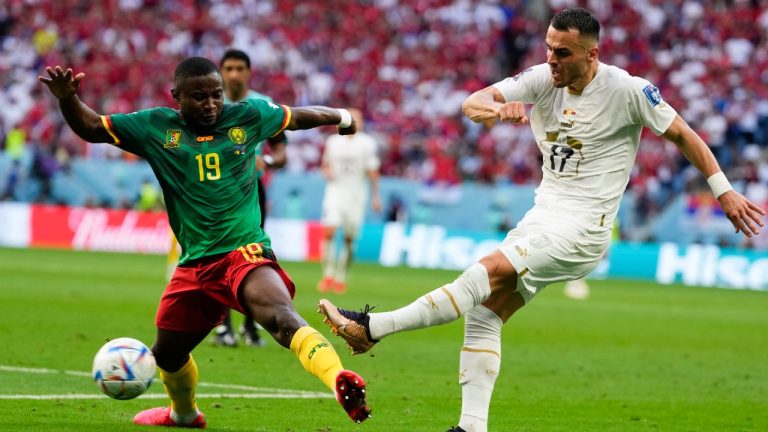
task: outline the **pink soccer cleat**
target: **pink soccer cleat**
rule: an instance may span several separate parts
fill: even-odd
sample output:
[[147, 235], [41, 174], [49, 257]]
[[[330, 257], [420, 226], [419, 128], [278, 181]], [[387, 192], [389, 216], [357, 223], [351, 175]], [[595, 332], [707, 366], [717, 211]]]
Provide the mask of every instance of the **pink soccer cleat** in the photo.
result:
[[335, 282], [333, 278], [326, 276], [318, 283], [317, 288], [318, 292], [328, 292], [333, 290]]
[[340, 281], [335, 281], [333, 285], [333, 290], [338, 294], [342, 294], [346, 293], [347, 289], [347, 285], [346, 282]]
[[195, 428], [205, 428], [207, 424], [204, 416], [202, 412], [198, 412], [198, 415], [195, 420], [188, 424], [178, 424], [171, 418], [171, 408], [167, 407], [158, 407], [139, 412], [134, 418], [135, 425], [156, 426], [176, 427]]
[[336, 396], [337, 400], [342, 406], [350, 418], [357, 423], [360, 423], [371, 417], [371, 409], [367, 404], [365, 382], [357, 373], [349, 370], [343, 370], [337, 375], [336, 382]]

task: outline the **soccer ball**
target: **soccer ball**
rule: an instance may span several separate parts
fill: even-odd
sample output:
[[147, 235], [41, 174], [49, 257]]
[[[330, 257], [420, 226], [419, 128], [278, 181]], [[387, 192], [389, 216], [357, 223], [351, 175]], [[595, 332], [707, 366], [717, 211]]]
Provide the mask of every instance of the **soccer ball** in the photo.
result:
[[146, 391], [153, 381], [156, 371], [156, 364], [155, 359], [150, 349], [140, 341], [132, 338], [125, 337], [112, 340], [103, 345], [94, 358], [92, 372], [93, 379], [105, 394], [115, 399], [124, 400], [135, 398]]

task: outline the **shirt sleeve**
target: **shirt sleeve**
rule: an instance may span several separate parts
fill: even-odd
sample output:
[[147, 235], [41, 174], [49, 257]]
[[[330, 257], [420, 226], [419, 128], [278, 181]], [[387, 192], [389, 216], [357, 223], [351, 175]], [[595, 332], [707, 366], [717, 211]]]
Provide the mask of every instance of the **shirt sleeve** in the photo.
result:
[[493, 84], [493, 87], [499, 90], [507, 102], [514, 101], [519, 101], [528, 104], [535, 103], [539, 96], [548, 86], [551, 87], [549, 69], [548, 65], [541, 64], [536, 66], [526, 69], [514, 76]]
[[247, 99], [244, 103], [258, 110], [261, 124], [261, 134], [260, 141], [276, 135], [282, 132], [287, 126], [291, 118], [291, 112], [290, 108], [284, 105], [275, 104], [274, 102], [261, 99]]
[[656, 136], [662, 135], [669, 127], [677, 116], [677, 111], [664, 101], [661, 96], [658, 88], [648, 81], [642, 78], [636, 77], [632, 77], [632, 82], [630, 90], [631, 94], [630, 97], [633, 105], [644, 127], [651, 129]]
[[109, 134], [111, 135], [117, 146], [126, 151], [145, 157], [147, 157], [142, 147], [142, 143], [146, 142], [148, 132], [151, 128], [149, 126], [149, 121], [152, 109], [149, 109], [126, 114], [111, 114], [102, 116], [102, 122]]

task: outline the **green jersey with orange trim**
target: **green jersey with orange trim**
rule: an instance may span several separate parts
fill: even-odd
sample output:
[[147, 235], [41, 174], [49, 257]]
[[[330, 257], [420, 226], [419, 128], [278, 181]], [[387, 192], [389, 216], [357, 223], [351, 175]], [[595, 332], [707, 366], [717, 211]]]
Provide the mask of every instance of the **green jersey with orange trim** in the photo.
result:
[[[250, 89], [249, 89], [247, 94], [245, 98], [235, 102], [229, 99], [225, 91], [223, 98], [224, 103], [227, 104], [239, 103], [241, 101], [251, 99], [259, 99], [264, 100], [268, 102], [273, 102], [272, 98], [268, 96]], [[263, 155], [264, 149], [263, 141], [256, 146], [255, 154], [259, 156]], [[258, 170], [256, 174], [258, 179], [264, 176], [264, 170]]]
[[269, 248], [271, 240], [259, 226], [260, 215], [254, 158], [256, 147], [265, 139], [282, 131], [290, 120], [290, 110], [286, 107], [262, 100], [250, 99], [242, 103], [224, 105], [218, 122], [213, 126], [201, 130], [190, 126], [176, 109], [154, 108], [127, 114], [114, 114], [102, 117], [103, 123], [119, 147], [144, 158], [148, 161], [162, 188], [171, 227], [182, 248], [179, 264], [202, 257], [229, 252], [239, 247], [253, 243], [262, 243]]

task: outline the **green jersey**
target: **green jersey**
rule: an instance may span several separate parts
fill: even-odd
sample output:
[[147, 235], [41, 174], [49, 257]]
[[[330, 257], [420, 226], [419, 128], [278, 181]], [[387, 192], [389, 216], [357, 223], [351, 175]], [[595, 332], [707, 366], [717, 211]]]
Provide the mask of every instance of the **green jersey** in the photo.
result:
[[269, 248], [270, 239], [257, 223], [260, 219], [254, 158], [257, 146], [265, 139], [282, 131], [290, 120], [290, 109], [267, 101], [250, 99], [241, 103], [224, 105], [218, 123], [205, 131], [193, 130], [181, 116], [179, 111], [168, 108], [154, 108], [127, 114], [115, 114], [102, 117], [103, 123], [119, 147], [147, 159], [162, 188], [171, 227], [182, 248], [180, 264], [203, 257], [228, 252], [251, 243], [262, 243]]
[[[241, 100], [242, 101], [252, 99], [258, 99], [263, 100], [269, 102], [273, 102], [273, 99], [270, 97], [261, 93], [249, 89], [245, 99]], [[257, 146], [255, 152], [256, 156], [260, 156], [263, 154], [264, 146], [262, 140]], [[237, 103], [239, 102], [234, 102], [228, 98], [225, 91], [223, 99], [225, 104]], [[261, 178], [264, 174], [264, 170], [257, 170], [257, 178]]]

